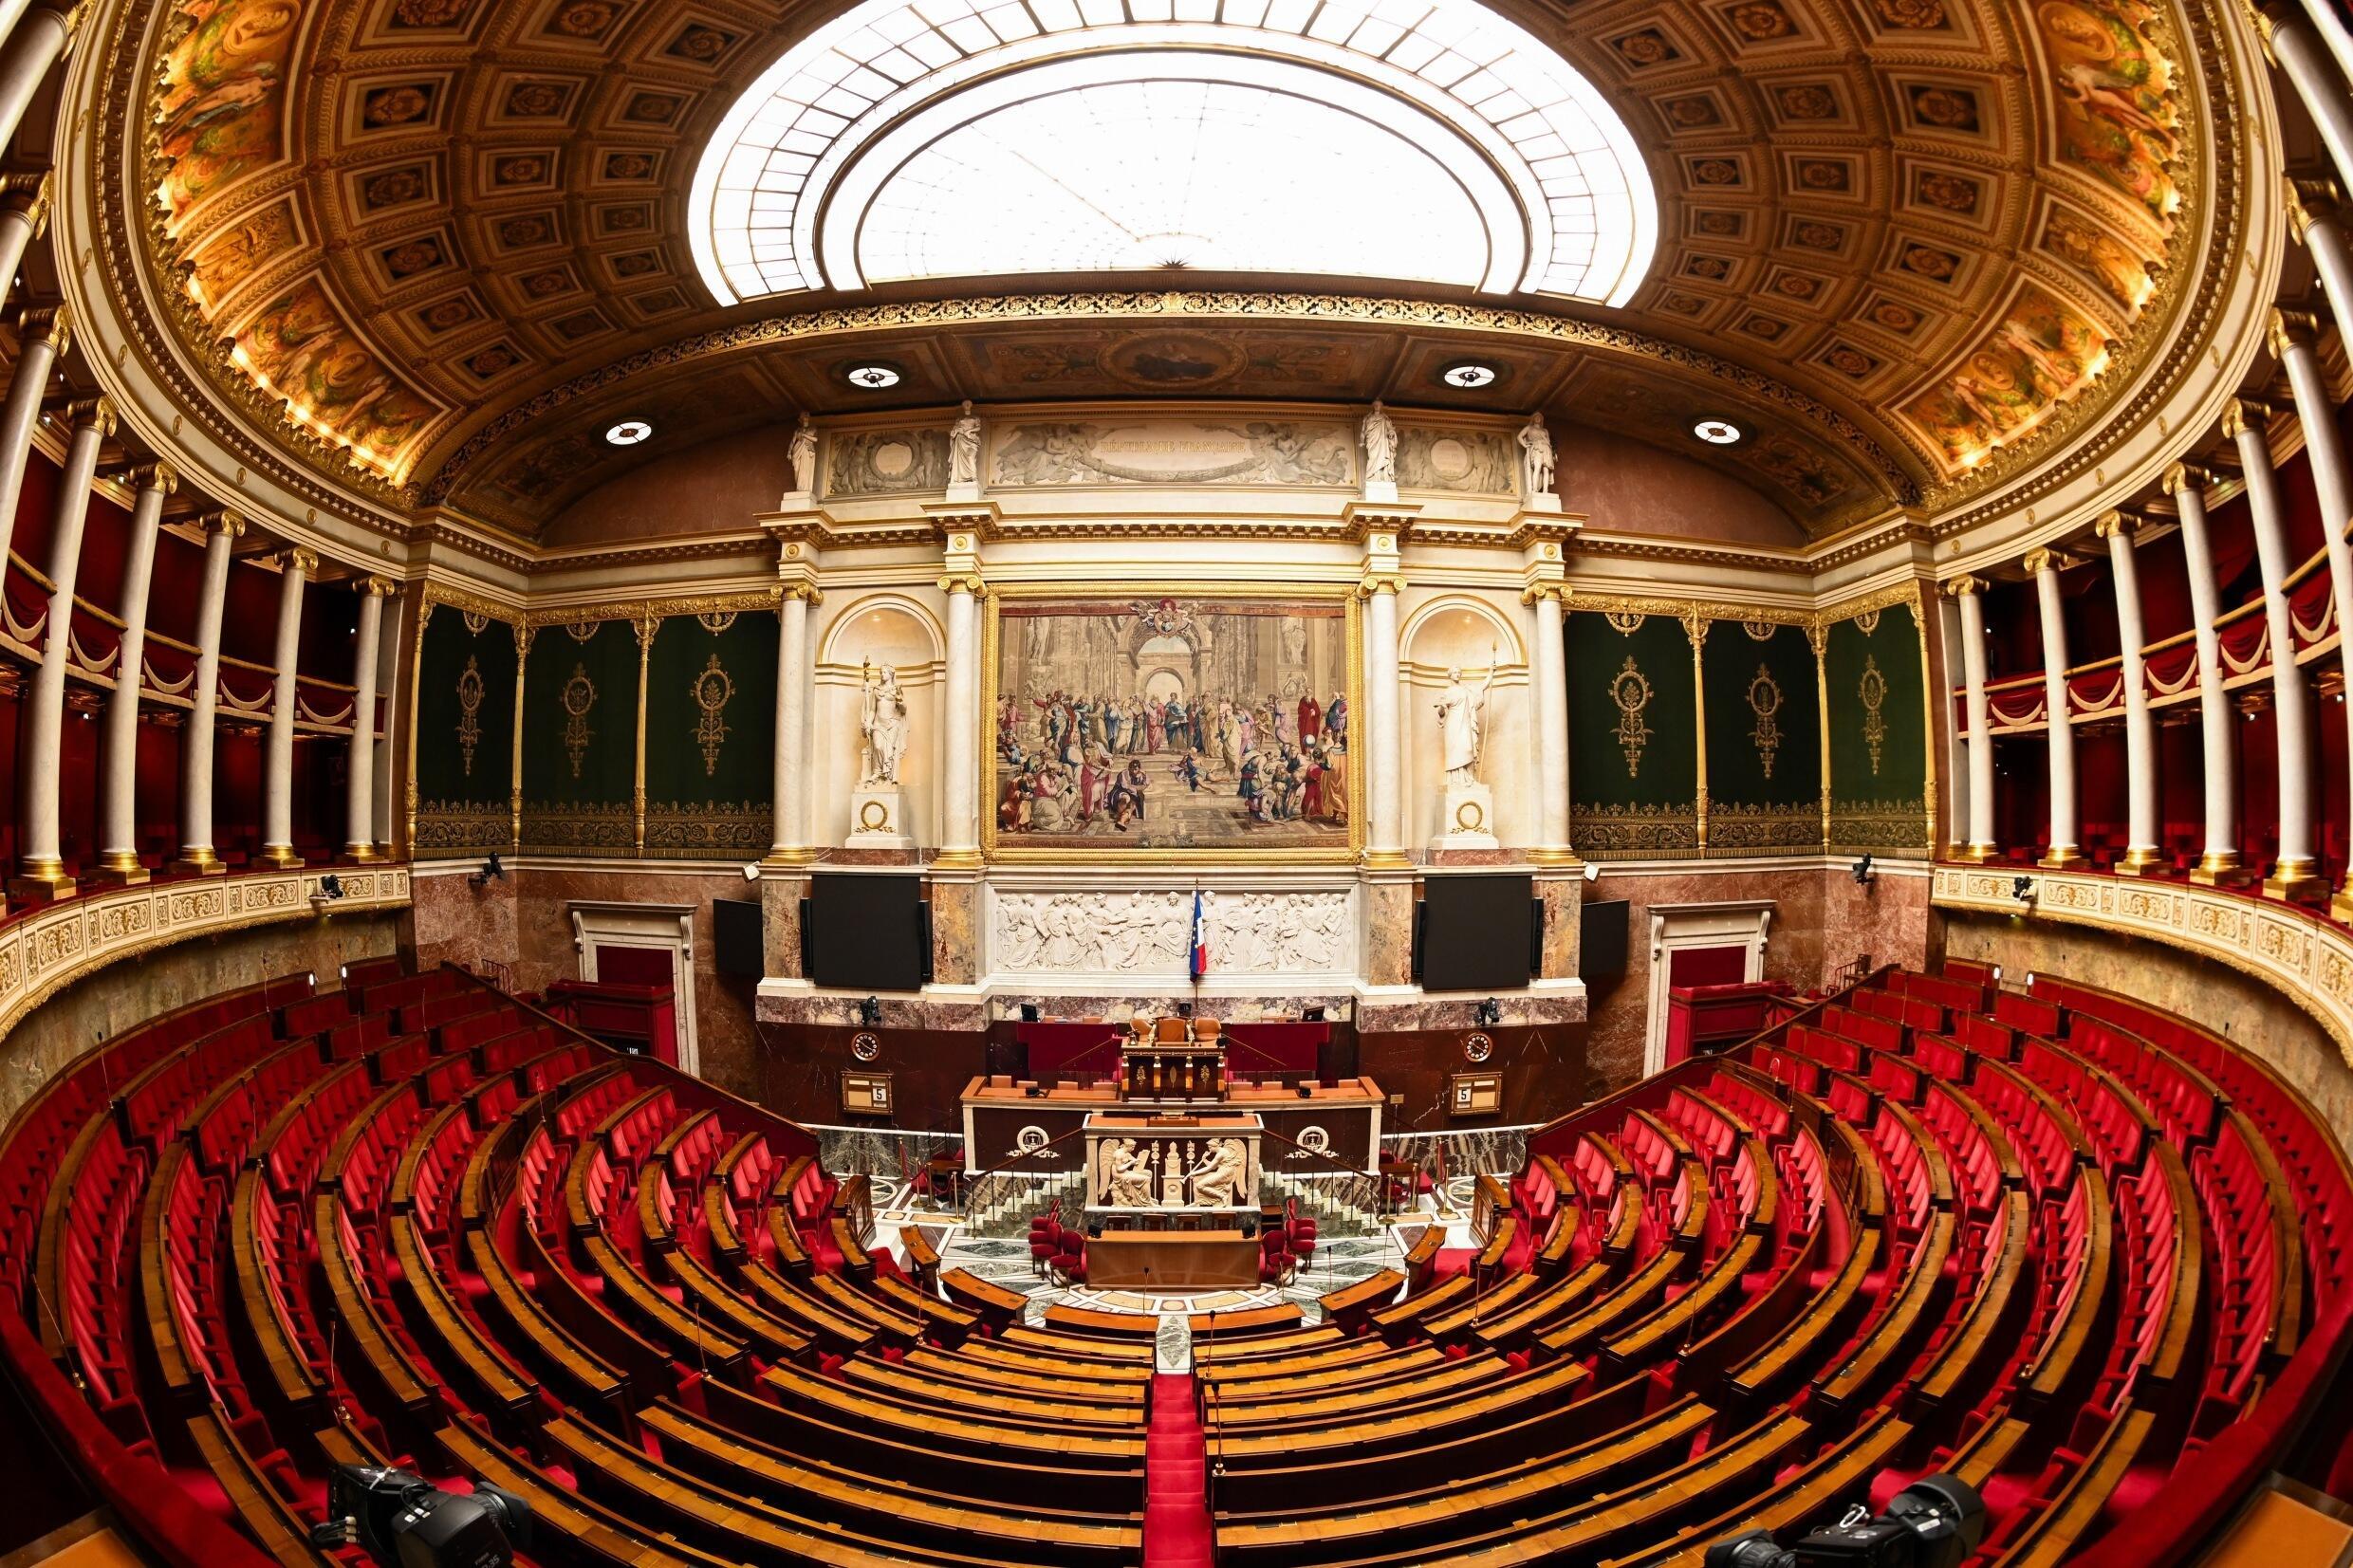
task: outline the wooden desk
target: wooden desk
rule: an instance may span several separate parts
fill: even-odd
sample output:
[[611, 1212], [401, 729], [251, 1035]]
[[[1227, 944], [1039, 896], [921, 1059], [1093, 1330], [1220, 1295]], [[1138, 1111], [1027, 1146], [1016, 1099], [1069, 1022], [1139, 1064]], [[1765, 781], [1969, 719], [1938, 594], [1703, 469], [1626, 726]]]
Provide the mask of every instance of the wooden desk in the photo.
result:
[[1259, 1282], [1260, 1248], [1257, 1241], [1237, 1229], [1187, 1232], [1109, 1232], [1088, 1240], [1086, 1246], [1087, 1282], [1092, 1289], [1186, 1290], [1254, 1287]]

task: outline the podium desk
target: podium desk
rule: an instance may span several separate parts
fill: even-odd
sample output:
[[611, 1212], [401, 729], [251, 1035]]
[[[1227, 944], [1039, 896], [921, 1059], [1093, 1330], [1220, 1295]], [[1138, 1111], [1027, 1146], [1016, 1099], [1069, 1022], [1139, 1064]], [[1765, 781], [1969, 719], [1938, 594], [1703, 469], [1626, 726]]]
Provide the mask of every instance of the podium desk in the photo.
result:
[[1237, 1229], [1199, 1231], [1108, 1231], [1086, 1242], [1087, 1285], [1092, 1289], [1182, 1291], [1255, 1287], [1259, 1282], [1259, 1242]]

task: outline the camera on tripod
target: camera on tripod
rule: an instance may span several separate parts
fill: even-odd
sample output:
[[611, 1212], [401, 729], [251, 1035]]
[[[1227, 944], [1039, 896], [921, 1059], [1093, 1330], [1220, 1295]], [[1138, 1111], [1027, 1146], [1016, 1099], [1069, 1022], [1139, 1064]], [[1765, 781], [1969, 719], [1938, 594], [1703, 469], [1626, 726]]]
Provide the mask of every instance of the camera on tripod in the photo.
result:
[[387, 1568], [508, 1568], [516, 1549], [528, 1549], [532, 1517], [527, 1500], [495, 1486], [478, 1484], [471, 1494], [443, 1492], [417, 1475], [384, 1467], [342, 1464], [330, 1475], [327, 1501], [329, 1519], [311, 1529], [311, 1544], [324, 1549], [358, 1544]]
[[1705, 1568], [1958, 1568], [1978, 1546], [1985, 1529], [1985, 1504], [1975, 1489], [1952, 1475], [1936, 1474], [1920, 1478], [1892, 1499], [1885, 1513], [1876, 1516], [1858, 1505], [1836, 1524], [1812, 1531], [1785, 1549], [1769, 1530], [1757, 1530], [1711, 1546], [1704, 1556]]

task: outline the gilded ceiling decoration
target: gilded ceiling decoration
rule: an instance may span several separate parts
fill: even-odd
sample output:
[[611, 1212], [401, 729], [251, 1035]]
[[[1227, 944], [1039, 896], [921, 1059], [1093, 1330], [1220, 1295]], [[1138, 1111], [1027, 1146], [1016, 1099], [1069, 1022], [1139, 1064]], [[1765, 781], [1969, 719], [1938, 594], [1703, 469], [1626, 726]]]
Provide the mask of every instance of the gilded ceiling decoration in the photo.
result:
[[[1759, 484], [1810, 527], [1825, 530], [1952, 488], [2068, 414], [2180, 290], [2168, 267], [2202, 190], [2180, 74], [2198, 59], [2172, 10], [2139, 0], [1611, 0], [1555, 8], [1521, 0], [1499, 9], [1564, 51], [1634, 128], [1660, 195], [1661, 238], [1648, 279], [1622, 310], [1573, 306], [1588, 341], [1497, 335], [1505, 378], [1483, 397], [1450, 397], [1435, 375], [1464, 344], [1442, 304], [1417, 321], [1196, 322], [1203, 359], [1160, 362], [1121, 348], [1144, 323], [1028, 321], [984, 310], [948, 329], [910, 312], [859, 343], [906, 366], [905, 404], [1157, 391], [1147, 362], [1208, 366], [1167, 391], [1255, 397], [1389, 398], [1405, 405], [1534, 408], [1662, 444]], [[287, 444], [343, 481], [407, 502], [443, 500], [528, 536], [584, 488], [652, 454], [603, 448], [592, 428], [619, 411], [709, 432], [867, 404], [839, 381], [843, 339], [766, 327], [842, 306], [824, 295], [720, 309], [702, 288], [684, 235], [686, 187], [704, 140], [746, 84], [821, 18], [821, 9], [725, 0], [144, 0], [153, 47], [121, 51], [143, 142], [147, 240], [178, 289], [170, 323], [232, 394], [285, 417]], [[1730, 413], [1755, 434], [1732, 452], [1695, 450], [1689, 417]]]

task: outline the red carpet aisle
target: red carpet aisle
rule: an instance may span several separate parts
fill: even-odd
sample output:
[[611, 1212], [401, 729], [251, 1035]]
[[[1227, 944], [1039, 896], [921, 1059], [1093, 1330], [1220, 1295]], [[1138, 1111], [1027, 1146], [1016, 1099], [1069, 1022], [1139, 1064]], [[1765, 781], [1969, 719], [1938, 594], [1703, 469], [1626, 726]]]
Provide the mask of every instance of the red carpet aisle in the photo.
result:
[[1212, 1563], [1212, 1523], [1205, 1494], [1206, 1480], [1203, 1433], [1195, 1413], [1194, 1381], [1190, 1374], [1158, 1374], [1153, 1377], [1146, 1464], [1146, 1509], [1143, 1537], [1145, 1568], [1209, 1568]]

